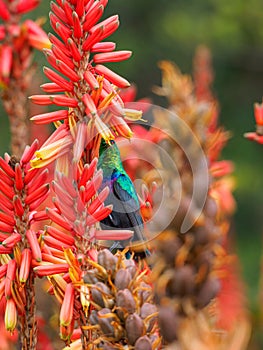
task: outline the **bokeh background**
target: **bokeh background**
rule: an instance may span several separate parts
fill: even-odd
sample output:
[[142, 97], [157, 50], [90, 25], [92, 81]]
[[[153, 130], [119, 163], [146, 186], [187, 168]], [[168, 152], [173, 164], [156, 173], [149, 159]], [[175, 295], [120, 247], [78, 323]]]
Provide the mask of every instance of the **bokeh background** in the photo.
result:
[[[160, 100], [152, 92], [153, 85], [160, 85], [161, 75], [157, 65], [159, 60], [166, 59], [174, 61], [184, 73], [192, 73], [192, 60], [196, 47], [202, 43], [211, 48], [215, 77], [213, 89], [220, 103], [220, 121], [233, 135], [224, 152], [224, 158], [234, 160], [236, 185], [235, 196], [238, 206], [234, 221], [233, 237], [236, 251], [241, 259], [241, 269], [246, 285], [253, 322], [257, 326], [252, 338], [251, 349], [263, 349], [263, 340], [260, 335], [259, 292], [260, 263], [262, 250], [263, 212], [263, 161], [263, 146], [251, 143], [243, 138], [244, 132], [254, 130], [253, 103], [262, 101], [263, 89], [263, 10], [262, 0], [197, 0], [143, 0], [110, 0], [104, 16], [119, 13], [122, 25], [112, 39], [116, 41], [119, 49], [129, 49], [135, 52], [129, 61], [118, 64], [118, 71], [130, 81], [135, 82], [138, 88], [138, 97], [150, 96], [155, 103], [165, 105], [165, 101]], [[8, 121], [5, 113], [1, 109], [0, 128], [0, 154], [8, 151], [9, 140]], [[35, 16], [46, 17], [47, 21], [43, 28], [50, 30], [48, 22], [49, 1], [43, 0], [40, 6], [35, 12]], [[43, 80], [41, 65], [46, 64], [43, 54], [38, 54], [36, 58], [40, 66], [38, 73]]]

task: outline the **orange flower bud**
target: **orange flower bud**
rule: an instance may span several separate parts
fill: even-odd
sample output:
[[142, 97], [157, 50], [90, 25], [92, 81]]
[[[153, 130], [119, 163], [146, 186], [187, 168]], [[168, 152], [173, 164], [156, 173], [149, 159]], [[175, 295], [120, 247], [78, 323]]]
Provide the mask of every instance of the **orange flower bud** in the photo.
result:
[[36, 124], [41, 124], [52, 123], [52, 122], [66, 119], [68, 116], [68, 111], [66, 110], [59, 110], [61, 111], [50, 112], [42, 114], [36, 115], [29, 120], [31, 120]]
[[29, 275], [30, 268], [31, 266], [31, 262], [32, 256], [31, 251], [29, 248], [25, 248], [22, 253], [21, 262], [19, 273], [19, 279], [20, 283], [24, 284], [26, 282]]
[[2, 242], [2, 245], [5, 247], [9, 248], [13, 248], [15, 244], [21, 240], [21, 235], [17, 233], [14, 233], [11, 235]]
[[130, 83], [125, 79], [119, 75], [108, 68], [104, 66], [99, 64], [98, 66], [97, 64], [94, 68], [97, 74], [101, 75], [105, 77], [111, 82], [115, 85], [120, 88], [126, 88], [130, 86]]
[[16, 261], [14, 260], [10, 260], [8, 263], [6, 277], [5, 292], [5, 296], [8, 301], [11, 297], [12, 291], [11, 293], [12, 284], [15, 279], [16, 275], [16, 266], [17, 268]]
[[62, 231], [55, 227], [51, 226], [45, 226], [45, 231], [52, 237], [56, 239], [61, 241], [61, 245], [64, 244], [71, 246], [74, 244], [74, 238], [70, 235]]
[[21, 191], [24, 186], [24, 182], [23, 181], [21, 165], [18, 163], [16, 163], [15, 168], [15, 185], [17, 190], [20, 191]]
[[263, 103], [259, 104], [260, 103], [255, 103], [254, 106], [254, 114], [257, 125], [263, 125]]
[[28, 242], [32, 251], [32, 255], [34, 259], [38, 262], [42, 261], [41, 249], [40, 248], [38, 240], [36, 234], [33, 230], [27, 230], [26, 235]]
[[106, 53], [101, 53], [94, 55], [93, 59], [95, 64], [99, 64], [109, 62], [118, 62], [129, 58], [132, 54], [132, 52], [123, 50], [124, 51], [117, 51]]
[[11, 71], [12, 64], [13, 58], [12, 52], [12, 48], [11, 46], [3, 45], [2, 48], [1, 55], [0, 74], [3, 78], [4, 79], [8, 79], [10, 75]]
[[61, 308], [60, 315], [60, 324], [63, 326], [69, 326], [72, 321], [73, 316], [74, 302], [74, 294], [75, 290], [73, 285], [71, 283], [67, 285], [63, 301]]
[[40, 277], [52, 275], [64, 273], [68, 272], [69, 267], [68, 264], [53, 264], [51, 265], [43, 265], [37, 266], [34, 268], [34, 272]]
[[93, 46], [91, 50], [91, 52], [110, 52], [114, 50], [115, 50], [116, 46], [117, 45], [113, 42], [102, 42], [98, 43], [94, 45]]
[[47, 207], [46, 212], [48, 217], [54, 222], [65, 229], [69, 231], [71, 231], [71, 225], [64, 220], [54, 209], [48, 209]]

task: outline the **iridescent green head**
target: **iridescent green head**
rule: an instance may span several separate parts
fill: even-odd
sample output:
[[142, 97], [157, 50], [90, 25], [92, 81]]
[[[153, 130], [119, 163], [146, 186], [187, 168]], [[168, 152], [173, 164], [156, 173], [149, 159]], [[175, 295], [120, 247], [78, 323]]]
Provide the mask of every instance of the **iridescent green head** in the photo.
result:
[[116, 143], [115, 142], [114, 140], [110, 140], [108, 144], [102, 137], [99, 150], [99, 156], [101, 156], [104, 152], [105, 150], [109, 148]]

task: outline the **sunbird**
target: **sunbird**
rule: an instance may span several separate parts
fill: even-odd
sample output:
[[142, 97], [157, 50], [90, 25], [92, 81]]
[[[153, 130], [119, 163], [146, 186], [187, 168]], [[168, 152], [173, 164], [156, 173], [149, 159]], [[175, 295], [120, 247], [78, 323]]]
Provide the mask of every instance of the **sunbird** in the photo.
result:
[[135, 251], [135, 257], [143, 258], [150, 255], [148, 250], [143, 242], [146, 241], [143, 231], [144, 227], [142, 217], [140, 213], [140, 206], [138, 197], [132, 181], [124, 169], [121, 159], [119, 150], [114, 140], [110, 140], [107, 144], [103, 138], [101, 141], [99, 153], [98, 168], [103, 169], [103, 187], [108, 186], [110, 190], [109, 194], [105, 202], [106, 205], [111, 204], [113, 205], [113, 209], [110, 215], [101, 221], [101, 225], [103, 229], [110, 229], [114, 228], [121, 229], [131, 229], [134, 233], [132, 242], [122, 241], [116, 241], [109, 250], [121, 249], [125, 248], [128, 244], [134, 245]]

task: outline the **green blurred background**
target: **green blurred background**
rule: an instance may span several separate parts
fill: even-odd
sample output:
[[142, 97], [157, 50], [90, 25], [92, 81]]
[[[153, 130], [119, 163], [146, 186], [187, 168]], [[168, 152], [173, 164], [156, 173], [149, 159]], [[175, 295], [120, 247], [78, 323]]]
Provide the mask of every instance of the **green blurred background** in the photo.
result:
[[[171, 1], [163, 0], [110, 0], [104, 16], [119, 13], [122, 25], [112, 39], [116, 41], [119, 49], [131, 49], [134, 53], [131, 59], [118, 65], [118, 72], [125, 76], [129, 81], [135, 82], [138, 87], [138, 97], [150, 96], [154, 101], [158, 101], [151, 91], [153, 85], [160, 85], [161, 74], [157, 66], [158, 61], [164, 59], [173, 60], [184, 73], [192, 73], [192, 60], [196, 47], [200, 44], [206, 44], [212, 51], [215, 76], [214, 91], [220, 103], [221, 108], [220, 121], [232, 134], [232, 138], [224, 151], [224, 158], [233, 160], [236, 165], [235, 175], [237, 187], [235, 193], [238, 208], [235, 218], [235, 236], [236, 248], [241, 260], [242, 273], [246, 282], [250, 305], [254, 320], [257, 322], [260, 267], [262, 244], [263, 218], [263, 199], [261, 171], [263, 171], [263, 146], [252, 143], [243, 138], [243, 133], [254, 129], [253, 103], [262, 99], [263, 87], [263, 5], [261, 0], [205, 0], [175, 0]], [[8, 149], [9, 136], [8, 131], [8, 122], [3, 110], [0, 126], [0, 148], [1, 154]], [[34, 15], [48, 17], [49, 7], [49, 1], [44, 0]], [[42, 55], [38, 54], [37, 59], [40, 64], [46, 63]], [[44, 28], [49, 31], [48, 20]]]

